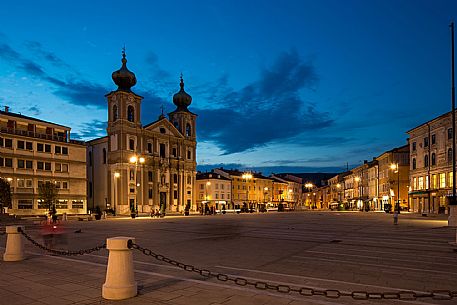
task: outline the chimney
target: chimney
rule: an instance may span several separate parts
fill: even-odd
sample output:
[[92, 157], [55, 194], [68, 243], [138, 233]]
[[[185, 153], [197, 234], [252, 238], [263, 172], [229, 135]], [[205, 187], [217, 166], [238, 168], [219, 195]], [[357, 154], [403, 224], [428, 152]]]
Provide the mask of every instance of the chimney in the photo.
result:
[[9, 112], [9, 108], [11, 107], [8, 106], [4, 106], [4, 112], [8, 113]]

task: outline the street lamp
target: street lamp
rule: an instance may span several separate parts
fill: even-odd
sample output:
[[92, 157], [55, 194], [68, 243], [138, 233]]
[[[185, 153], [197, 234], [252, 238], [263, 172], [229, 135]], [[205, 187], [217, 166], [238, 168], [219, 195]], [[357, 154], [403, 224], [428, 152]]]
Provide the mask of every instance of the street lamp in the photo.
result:
[[399, 164], [397, 163], [393, 163], [390, 165], [390, 169], [394, 171], [394, 173], [397, 173], [397, 203], [395, 207], [395, 209], [400, 210], [400, 185], [399, 168]]
[[[307, 190], [308, 193], [310, 192], [314, 185], [311, 183], [309, 182], [304, 185]], [[308, 206], [309, 204], [310, 206], [309, 201], [311, 200], [309, 200], [310, 198], [308, 198]], [[308, 194], [308, 197], [311, 195], [309, 194]]]
[[204, 210], [204, 214], [206, 214], [206, 206], [208, 203], [209, 199], [208, 192], [208, 188], [210, 187], [211, 183], [210, 181], [207, 181], [205, 187], [205, 206], [202, 206], [202, 214]]
[[249, 202], [249, 189], [248, 191], [249, 186], [247, 184], [248, 180], [252, 179], [253, 177], [251, 173], [246, 173], [242, 174], [242, 180], [243, 178], [246, 182], [246, 200], [248, 204]]
[[[138, 181], [137, 177], [137, 172], [138, 164], [139, 162], [141, 166], [142, 165], [145, 163], [145, 158], [143, 157], [138, 157], [134, 155], [129, 159], [130, 163], [135, 164], [135, 177], [134, 175], [135, 181], [136, 196], [135, 207], [135, 212], [137, 215], [138, 211], [138, 187], [141, 185], [142, 181], [140, 176], [140, 181]], [[142, 191], [140, 197], [142, 202], [141, 203], [141, 207], [143, 212], [143, 208]], [[141, 167], [141, 177], [143, 174], [143, 167]]]
[[120, 178], [120, 174], [119, 172], [115, 172], [114, 175], [114, 207], [113, 211], [114, 210], [117, 208], [118, 204], [118, 199], [117, 192], [118, 188], [117, 183], [119, 176]]

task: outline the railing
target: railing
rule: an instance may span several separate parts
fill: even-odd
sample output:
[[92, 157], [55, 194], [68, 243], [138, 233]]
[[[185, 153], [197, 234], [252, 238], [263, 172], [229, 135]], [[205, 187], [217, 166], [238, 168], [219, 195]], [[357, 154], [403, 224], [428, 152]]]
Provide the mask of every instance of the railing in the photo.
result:
[[49, 134], [38, 133], [33, 131], [22, 130], [18, 129], [5, 127], [1, 127], [0, 130], [3, 133], [18, 135], [30, 137], [35, 138], [43, 139], [61, 142], [67, 142], [67, 138], [65, 137]]

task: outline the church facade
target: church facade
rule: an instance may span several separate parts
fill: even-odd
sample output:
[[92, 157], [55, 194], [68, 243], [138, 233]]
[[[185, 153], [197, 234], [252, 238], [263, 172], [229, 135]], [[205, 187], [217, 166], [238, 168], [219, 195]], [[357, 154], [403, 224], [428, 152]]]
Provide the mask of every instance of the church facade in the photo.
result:
[[136, 83], [135, 74], [127, 69], [125, 53], [123, 51], [122, 68], [112, 73], [112, 78], [118, 89], [106, 94], [108, 114], [107, 136], [90, 141], [87, 146], [88, 208], [93, 210], [98, 206], [101, 210], [112, 209], [118, 215], [142, 214], [157, 211], [164, 213], [181, 213], [187, 208], [192, 211], [196, 210], [194, 187], [196, 176], [196, 115], [188, 110], [193, 98], [185, 92], [183, 79], [181, 75], [180, 90], [173, 97], [173, 102], [176, 106], [175, 110], [168, 114], [168, 118], [162, 113], [155, 122], [143, 125], [141, 121], [141, 105], [143, 98], [130, 90]]

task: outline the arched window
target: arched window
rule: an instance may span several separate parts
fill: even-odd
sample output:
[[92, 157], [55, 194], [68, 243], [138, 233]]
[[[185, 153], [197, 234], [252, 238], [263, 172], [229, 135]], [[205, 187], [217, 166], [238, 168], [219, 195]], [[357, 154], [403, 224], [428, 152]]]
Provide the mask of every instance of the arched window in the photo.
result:
[[175, 174], [173, 176], [174, 183], [178, 183], [178, 176], [179, 175]]
[[429, 156], [427, 155], [425, 155], [424, 160], [424, 167], [428, 167], [429, 165]]
[[128, 117], [128, 121], [133, 122], [134, 122], [134, 107], [130, 105], [131, 106], [128, 106], [127, 112], [128, 114], [127, 119]]
[[431, 165], [434, 166], [436, 165], [436, 154], [434, 153], [432, 153], [431, 158]]
[[118, 109], [117, 105], [113, 105], [113, 112], [112, 117], [113, 115], [113, 121], [116, 121], [118, 118]]
[[412, 160], [412, 168], [413, 170], [416, 169], [416, 160], [414, 157]]
[[191, 135], [191, 128], [190, 124], [186, 124], [186, 136], [190, 137]]
[[103, 148], [103, 164], [106, 164], [107, 154], [106, 155], [106, 150], [107, 149]]
[[452, 152], [452, 148], [450, 148], [448, 149], [447, 158], [448, 162], [452, 162], [453, 153]]

